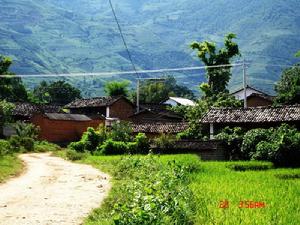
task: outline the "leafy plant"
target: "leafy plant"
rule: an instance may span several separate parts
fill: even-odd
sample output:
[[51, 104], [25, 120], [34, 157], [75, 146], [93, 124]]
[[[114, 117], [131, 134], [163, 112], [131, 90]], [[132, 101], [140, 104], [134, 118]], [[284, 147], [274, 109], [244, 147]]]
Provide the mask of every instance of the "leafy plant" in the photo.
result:
[[158, 138], [154, 139], [154, 144], [158, 150], [159, 151], [162, 153], [167, 152], [173, 149], [175, 144], [176, 139], [173, 137], [169, 135], [163, 134], [161, 134]]
[[129, 122], [122, 121], [120, 122], [116, 122], [112, 124], [110, 135], [110, 138], [115, 141], [121, 141], [128, 142], [133, 141], [133, 130]]

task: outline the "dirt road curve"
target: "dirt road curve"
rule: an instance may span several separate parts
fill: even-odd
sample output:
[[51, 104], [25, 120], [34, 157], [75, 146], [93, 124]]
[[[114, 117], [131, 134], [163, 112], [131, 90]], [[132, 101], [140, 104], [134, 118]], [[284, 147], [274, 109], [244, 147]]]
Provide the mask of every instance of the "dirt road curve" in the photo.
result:
[[19, 177], [13, 179], [4, 184], [0, 185], [0, 225], [66, 225], [81, 224], [84, 217], [86, 217], [92, 209], [98, 207], [109, 190], [110, 186], [108, 180], [108, 175], [104, 174], [90, 166], [72, 163], [56, 157], [52, 157], [49, 153], [41, 154], [25, 154], [20, 156], [25, 163], [27, 168], [24, 174]]

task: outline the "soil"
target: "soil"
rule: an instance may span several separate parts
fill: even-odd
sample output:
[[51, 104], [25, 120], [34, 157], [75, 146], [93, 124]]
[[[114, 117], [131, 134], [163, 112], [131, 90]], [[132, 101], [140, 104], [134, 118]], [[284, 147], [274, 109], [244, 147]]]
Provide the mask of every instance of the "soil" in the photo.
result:
[[24, 161], [26, 168], [25, 172], [18, 177], [12, 179], [5, 183], [0, 185], [0, 225], [34, 225], [38, 224], [45, 225], [65, 225], [82, 224], [83, 220], [94, 208], [98, 208], [106, 196], [110, 189], [109, 176], [90, 166], [66, 161], [60, 158], [51, 156], [50, 153], [35, 153], [31, 154], [23, 154], [19, 157]]

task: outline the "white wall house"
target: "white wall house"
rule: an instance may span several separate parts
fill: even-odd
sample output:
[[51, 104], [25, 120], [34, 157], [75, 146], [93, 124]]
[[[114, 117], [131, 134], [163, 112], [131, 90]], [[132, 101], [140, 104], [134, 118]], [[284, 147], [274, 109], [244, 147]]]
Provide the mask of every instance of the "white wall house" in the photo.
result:
[[[249, 86], [247, 86], [246, 90], [246, 94], [247, 98], [251, 95], [255, 93], [256, 94], [260, 94], [265, 95], [267, 94], [263, 92]], [[244, 100], [244, 88], [241, 89], [232, 93], [230, 94], [234, 96], [235, 96], [236, 99], [240, 100]]]
[[182, 105], [185, 106], [195, 106], [196, 104], [195, 102], [189, 99], [177, 97], [168, 97], [170, 98], [161, 104], [164, 104], [174, 106]]

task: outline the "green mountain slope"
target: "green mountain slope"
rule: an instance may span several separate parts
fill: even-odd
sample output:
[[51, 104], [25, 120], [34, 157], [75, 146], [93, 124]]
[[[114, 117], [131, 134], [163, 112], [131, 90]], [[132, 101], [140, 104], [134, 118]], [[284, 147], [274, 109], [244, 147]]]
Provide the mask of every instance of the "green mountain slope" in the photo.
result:
[[[114, 5], [135, 63], [139, 69], [149, 69], [168, 68], [201, 65], [195, 54], [189, 48], [189, 43], [195, 40], [201, 41], [207, 39], [221, 43], [225, 34], [232, 31], [238, 35], [238, 41], [242, 53], [251, 64], [248, 70], [250, 84], [267, 91], [271, 92], [283, 68], [271, 65], [289, 65], [296, 62], [293, 55], [300, 47], [300, 5], [298, 0], [265, 0], [261, 1], [251, 0], [213, 0], [209, 1], [199, 0], [170, 0], [166, 1], [156, 0], [113, 0]], [[107, 1], [85, 0], [0, 0], [0, 53], [11, 56], [15, 61], [13, 69], [16, 73], [23, 74], [51, 73], [92, 72], [127, 70], [132, 70]], [[70, 78], [71, 82], [75, 83], [84, 90], [85, 95], [94, 95], [101, 94], [104, 78]], [[204, 78], [204, 71], [194, 71], [174, 74], [180, 82], [195, 88]], [[231, 85], [233, 89], [238, 88], [241, 84], [241, 69], [235, 69]], [[31, 86], [37, 81], [26, 79], [27, 83]], [[123, 77], [133, 79], [133, 76]]]

